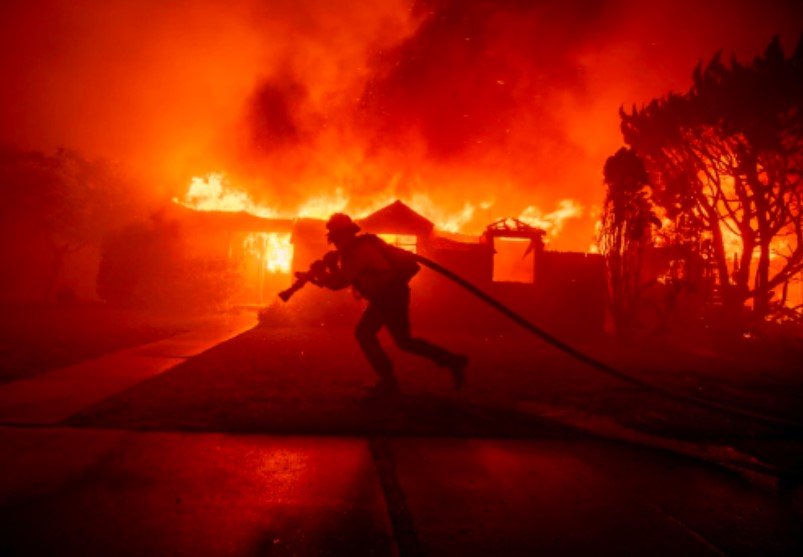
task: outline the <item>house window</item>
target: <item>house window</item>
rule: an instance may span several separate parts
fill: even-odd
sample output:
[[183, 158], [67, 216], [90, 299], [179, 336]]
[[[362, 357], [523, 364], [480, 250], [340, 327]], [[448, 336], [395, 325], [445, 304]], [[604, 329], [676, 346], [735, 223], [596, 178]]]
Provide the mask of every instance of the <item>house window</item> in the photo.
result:
[[389, 244], [404, 249], [413, 253], [416, 253], [417, 249], [417, 237], [414, 235], [386, 234], [377, 234], [380, 238]]
[[290, 273], [293, 255], [293, 247], [290, 233], [276, 233], [255, 232], [245, 235], [243, 242], [243, 252], [253, 259], [263, 271], [274, 274], [286, 274]]
[[530, 248], [532, 240], [523, 238], [510, 238], [498, 237], [494, 239], [493, 282], [507, 282], [534, 283], [534, 250]]

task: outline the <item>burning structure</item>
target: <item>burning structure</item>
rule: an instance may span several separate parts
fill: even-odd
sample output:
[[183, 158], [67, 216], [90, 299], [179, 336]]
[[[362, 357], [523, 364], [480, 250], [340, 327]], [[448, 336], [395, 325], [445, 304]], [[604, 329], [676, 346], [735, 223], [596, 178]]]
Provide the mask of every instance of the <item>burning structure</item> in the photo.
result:
[[[556, 328], [583, 328], [590, 331], [602, 329], [605, 312], [605, 274], [601, 255], [576, 252], [559, 252], [546, 249], [545, 230], [514, 218], [499, 220], [491, 224], [478, 236], [445, 231], [400, 200], [396, 200], [356, 220], [364, 232], [376, 234], [389, 243], [425, 256], [454, 271], [537, 321]], [[292, 273], [306, 270], [309, 264], [331, 248], [326, 242], [324, 218], [303, 217], [294, 219], [255, 215], [247, 212], [206, 211], [177, 207], [178, 214], [196, 245], [203, 248], [205, 257], [225, 257], [236, 264], [242, 284], [233, 301], [240, 305], [264, 305], [271, 302], [276, 293], [290, 284]], [[417, 280], [417, 305], [421, 314], [431, 320], [437, 315], [449, 315], [452, 322], [461, 322], [455, 316], [476, 312], [477, 307], [466, 307], [463, 295], [441, 279], [424, 272]], [[313, 292], [301, 297], [301, 305], [315, 299], [314, 306], [336, 306], [335, 313], [347, 311], [342, 305], [343, 297], [331, 302], [332, 293], [318, 294]]]
[[[687, 87], [693, 62], [721, 49], [741, 57], [762, 47], [774, 32], [790, 47], [799, 33], [799, 9], [782, 0], [736, 6], [721, 2], [704, 7], [694, 3], [579, 2], [391, 1], [337, 5], [316, 1], [266, 3], [245, 0], [229, 3], [197, 2], [190, 11], [182, 3], [92, 2], [79, 6], [49, 1], [46, 8], [12, 1], [4, 21], [4, 52], [26, 54], [5, 59], [9, 86], [0, 91], [4, 113], [1, 143], [48, 152], [61, 146], [135, 168], [129, 196], [150, 209], [183, 192], [188, 177], [223, 168], [247, 187], [247, 193], [278, 210], [251, 214], [266, 219], [317, 219], [340, 209], [363, 219], [398, 198], [433, 222], [439, 232], [465, 232], [481, 238], [486, 225], [507, 214], [542, 229], [550, 216], [555, 231], [570, 214], [576, 225], [552, 237], [551, 245], [578, 252], [589, 249], [601, 211], [600, 170], [607, 156], [621, 144], [616, 108]], [[94, 253], [117, 224], [142, 218], [103, 181], [89, 179], [69, 164], [54, 188], [9, 187], [32, 198], [20, 200], [6, 216], [9, 259], [22, 262], [45, 250], [22, 246], [17, 237], [51, 236], [37, 241], [51, 252], [6, 289], [32, 290], [29, 275], [39, 274], [47, 300], [66, 285], [59, 284], [62, 253], [90, 243], [93, 254], [85, 256], [76, 298], [92, 298]], [[243, 219], [242, 240], [226, 242], [210, 235], [209, 247], [191, 239], [187, 248], [216, 254], [222, 241], [233, 250], [262, 253], [250, 259], [261, 284], [284, 279], [290, 262], [303, 260], [302, 247], [291, 241], [292, 225], [266, 230]], [[25, 182], [15, 168], [2, 178], [11, 185]], [[499, 262], [508, 244], [500, 240], [495, 246]], [[245, 195], [245, 189], [230, 199], [232, 211]], [[260, 300], [259, 285], [243, 299]], [[308, 200], [328, 195], [326, 204], [308, 204]], [[82, 230], [92, 221], [107, 221], [93, 230]], [[433, 209], [451, 212], [447, 220], [434, 214]], [[89, 220], [88, 211], [105, 217]], [[186, 22], [176, 34], [175, 21]]]

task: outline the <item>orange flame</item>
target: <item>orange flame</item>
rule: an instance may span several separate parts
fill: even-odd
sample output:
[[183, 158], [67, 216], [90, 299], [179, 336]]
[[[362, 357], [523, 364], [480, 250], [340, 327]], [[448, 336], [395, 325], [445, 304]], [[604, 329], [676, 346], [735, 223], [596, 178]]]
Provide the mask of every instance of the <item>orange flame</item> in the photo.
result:
[[[204, 211], [245, 212], [265, 218], [298, 218], [303, 217], [325, 219], [334, 213], [347, 211], [355, 218], [362, 218], [393, 202], [397, 197], [388, 194], [376, 197], [371, 203], [355, 204], [342, 188], [337, 188], [333, 194], [310, 197], [293, 211], [281, 211], [272, 207], [256, 203], [247, 192], [232, 186], [224, 173], [218, 172], [202, 177], [192, 177], [187, 194], [182, 199], [174, 198], [175, 203], [195, 210]], [[431, 220], [439, 230], [450, 232], [461, 232], [466, 224], [474, 217], [477, 207], [467, 202], [459, 212], [451, 213], [440, 209], [427, 194], [418, 193], [402, 200], [414, 210]], [[482, 209], [489, 209], [493, 202], [485, 202], [480, 205]]]
[[293, 247], [291, 241], [291, 234], [287, 233], [283, 234], [273, 233], [268, 233], [266, 240], [266, 269], [271, 273], [289, 273], [291, 268], [293, 253]]
[[[387, 193], [374, 197], [371, 202], [354, 202], [342, 188], [336, 188], [333, 194], [311, 196], [293, 210], [282, 210], [255, 202], [248, 193], [231, 185], [224, 172], [216, 172], [206, 176], [192, 178], [187, 194], [182, 199], [174, 198], [174, 202], [192, 209], [202, 211], [225, 211], [234, 212], [243, 211], [260, 217], [293, 219], [302, 217], [324, 219], [337, 212], [347, 212], [356, 219], [362, 218], [393, 202], [398, 196]], [[493, 206], [493, 200], [475, 204], [466, 201], [458, 212], [445, 211], [435, 203], [431, 197], [424, 192], [398, 197], [415, 211], [432, 221], [438, 231], [453, 233], [480, 233], [471, 223], [479, 215], [487, 213]], [[585, 209], [574, 199], [562, 199], [555, 210], [546, 213], [534, 205], [527, 206], [520, 214], [519, 219], [526, 223], [546, 230], [552, 238], [562, 231], [567, 220], [582, 217]], [[486, 223], [494, 220], [489, 213]], [[276, 242], [275, 247], [279, 249], [280, 244]]]
[[564, 226], [565, 221], [572, 218], [577, 218], [583, 215], [583, 208], [575, 201], [571, 199], [564, 199], [559, 202], [557, 209], [544, 215], [539, 208], [533, 206], [529, 206], [523, 211], [519, 217], [520, 220], [530, 225], [546, 230], [550, 236], [557, 236]]
[[195, 176], [191, 179], [189, 188], [184, 200], [173, 198], [174, 202], [186, 207], [201, 211], [245, 212], [267, 218], [278, 218], [277, 212], [268, 207], [256, 204], [246, 192], [234, 188], [230, 186], [224, 173], [210, 173], [204, 178]]
[[243, 241], [244, 251], [253, 257], [262, 261], [266, 271], [273, 274], [290, 272], [292, 263], [293, 249], [290, 233], [273, 233], [256, 232], [246, 235]]

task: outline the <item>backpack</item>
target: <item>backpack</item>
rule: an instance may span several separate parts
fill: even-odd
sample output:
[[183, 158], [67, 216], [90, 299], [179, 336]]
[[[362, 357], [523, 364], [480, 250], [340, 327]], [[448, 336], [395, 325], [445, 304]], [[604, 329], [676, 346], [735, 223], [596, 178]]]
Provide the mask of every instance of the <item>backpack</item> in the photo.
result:
[[362, 237], [371, 242], [378, 247], [395, 274], [406, 283], [410, 281], [420, 270], [420, 266], [414, 253], [389, 244], [374, 234], [364, 234]]

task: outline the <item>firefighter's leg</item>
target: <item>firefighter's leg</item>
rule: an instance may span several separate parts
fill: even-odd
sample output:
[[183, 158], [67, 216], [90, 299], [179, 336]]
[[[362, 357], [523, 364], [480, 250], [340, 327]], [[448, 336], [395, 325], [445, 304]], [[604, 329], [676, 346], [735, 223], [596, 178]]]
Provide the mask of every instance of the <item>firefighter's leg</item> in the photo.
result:
[[378, 307], [382, 310], [382, 317], [385, 325], [398, 347], [402, 350], [428, 358], [441, 367], [454, 368], [460, 367], [461, 371], [466, 366], [465, 357], [451, 352], [424, 339], [412, 336], [409, 315], [409, 289], [406, 288], [395, 293], [393, 297], [384, 298]]
[[381, 311], [373, 304], [370, 304], [360, 319], [355, 330], [355, 335], [360, 346], [372, 367], [383, 381], [388, 381], [395, 384], [395, 379], [392, 372], [392, 362], [380, 344], [377, 335], [383, 323]]

